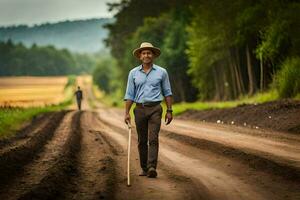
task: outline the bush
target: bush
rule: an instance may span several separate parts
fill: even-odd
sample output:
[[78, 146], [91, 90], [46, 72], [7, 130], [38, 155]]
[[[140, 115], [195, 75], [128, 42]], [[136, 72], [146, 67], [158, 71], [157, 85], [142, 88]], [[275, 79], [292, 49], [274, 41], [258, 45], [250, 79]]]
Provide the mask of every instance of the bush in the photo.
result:
[[65, 85], [65, 89], [69, 87], [71, 87], [75, 85], [76, 83], [76, 76], [74, 75], [69, 75], [68, 78], [67, 84]]
[[284, 61], [280, 70], [275, 79], [278, 90], [279, 96], [285, 98], [293, 97], [298, 96], [296, 95], [300, 93], [300, 57], [292, 57], [294, 58], [289, 58]]

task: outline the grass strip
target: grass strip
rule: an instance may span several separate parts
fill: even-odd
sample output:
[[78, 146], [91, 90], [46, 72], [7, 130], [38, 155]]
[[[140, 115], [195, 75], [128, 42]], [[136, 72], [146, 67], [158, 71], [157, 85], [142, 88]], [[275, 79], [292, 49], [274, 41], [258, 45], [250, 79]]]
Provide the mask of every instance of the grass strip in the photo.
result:
[[40, 114], [48, 112], [53, 112], [62, 110], [71, 104], [72, 100], [68, 100], [64, 102], [56, 105], [51, 105], [43, 107], [31, 107], [27, 108], [17, 107], [0, 107], [0, 138], [6, 138], [14, 135], [16, 131], [20, 129], [24, 123], [24, 122], [32, 120], [35, 117]]
[[69, 76], [68, 78], [68, 82], [65, 87], [64, 90], [64, 95], [66, 100], [58, 104], [55, 104], [37, 107], [26, 107], [28, 108], [18, 107], [6, 106], [0, 107], [0, 138], [7, 138], [13, 136], [16, 132], [16, 131], [20, 129], [24, 123], [30, 121], [35, 117], [40, 114], [48, 112], [51, 112], [60, 111], [64, 109], [68, 106], [72, 104], [73, 100], [74, 86], [73, 76]]

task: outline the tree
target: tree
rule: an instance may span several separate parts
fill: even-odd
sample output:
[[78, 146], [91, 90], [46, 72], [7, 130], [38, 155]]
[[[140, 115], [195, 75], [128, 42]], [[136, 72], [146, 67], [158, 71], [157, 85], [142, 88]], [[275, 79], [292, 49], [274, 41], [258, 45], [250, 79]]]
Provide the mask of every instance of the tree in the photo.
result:
[[86, 60], [84, 61], [88, 64], [84, 65], [81, 63], [79, 65], [78, 58], [74, 59], [79, 55], [74, 55], [66, 49], [58, 50], [51, 46], [40, 47], [36, 45], [32, 45], [30, 48], [25, 47], [22, 43], [17, 44], [13, 44], [10, 40], [6, 42], [0, 42], [0, 76], [23, 75], [58, 75], [77, 74], [90, 68], [93, 66], [95, 61], [89, 57], [85, 55], [80, 55], [81, 61]]
[[116, 63], [113, 59], [108, 57], [109, 58], [104, 58], [98, 62], [93, 72], [93, 80], [96, 85], [98, 85], [101, 90], [108, 94], [109, 94], [115, 91], [116, 89], [116, 82], [117, 78]]

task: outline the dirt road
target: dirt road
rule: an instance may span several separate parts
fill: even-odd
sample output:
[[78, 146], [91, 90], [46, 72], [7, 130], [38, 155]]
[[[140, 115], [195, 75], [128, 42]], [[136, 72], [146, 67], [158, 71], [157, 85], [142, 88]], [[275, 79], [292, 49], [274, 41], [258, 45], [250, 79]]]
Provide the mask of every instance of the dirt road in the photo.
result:
[[[123, 110], [112, 108], [107, 108], [96, 102], [88, 85], [82, 82], [82, 87], [86, 95], [82, 111], [73, 110], [56, 113], [46, 114], [36, 119], [29, 125], [18, 133], [15, 138], [0, 142], [0, 199], [167, 199], [255, 199], [300, 199], [300, 139], [298, 135], [242, 128], [217, 124], [201, 123], [175, 119], [170, 126], [162, 125], [160, 137], [160, 145], [158, 169], [158, 177], [154, 179], [137, 176], [140, 171], [138, 158], [136, 133], [133, 129], [131, 167], [131, 187], [126, 186], [127, 147], [128, 131], [123, 121]], [[95, 108], [91, 109], [87, 103], [92, 101]]]

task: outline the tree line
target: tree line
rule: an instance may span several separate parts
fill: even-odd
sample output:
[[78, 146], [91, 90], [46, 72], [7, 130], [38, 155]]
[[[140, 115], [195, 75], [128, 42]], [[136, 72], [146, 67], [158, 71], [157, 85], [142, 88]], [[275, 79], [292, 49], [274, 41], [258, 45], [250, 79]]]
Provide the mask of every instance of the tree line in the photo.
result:
[[38, 46], [34, 44], [30, 47], [26, 47], [21, 43], [15, 44], [10, 40], [4, 42], [0, 42], [0, 76], [15, 76], [26, 75], [39, 76], [66, 75], [71, 74], [90, 73], [94, 67], [96, 61], [93, 57], [85, 54], [78, 54], [72, 53], [66, 49], [57, 49], [52, 46]]
[[236, 99], [245, 95], [252, 95], [260, 91], [265, 91], [269, 89], [277, 89], [281, 97], [291, 97], [300, 93], [300, 57], [300, 2], [295, 0], [258, 0], [254, 1], [240, 0], [226, 0], [222, 1], [214, 0], [123, 0], [116, 3], [109, 3], [110, 10], [116, 11], [114, 22], [105, 26], [110, 31], [106, 43], [111, 49], [112, 56], [116, 59], [120, 86], [125, 90], [128, 71], [139, 63], [132, 55], [132, 51], [143, 41], [148, 41], [161, 48], [162, 54], [156, 63], [167, 69], [170, 75], [170, 79], [173, 90], [175, 101], [193, 101], [197, 99], [208, 100], [225, 100]]
[[44, 46], [50, 44], [60, 49], [65, 48], [73, 52], [84, 53], [95, 53], [105, 48], [102, 41], [107, 35], [107, 30], [102, 27], [106, 23], [112, 22], [112, 18], [101, 18], [99, 19], [76, 20], [68, 21], [70, 20], [54, 23], [46, 23], [38, 25], [31, 26], [23, 25], [17, 25], [5, 27], [0, 27], [0, 41], [6, 41], [10, 39], [15, 43], [22, 42], [26, 47], [30, 47], [34, 43], [39, 46]]

